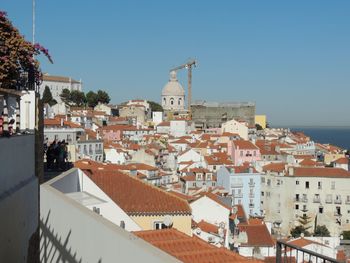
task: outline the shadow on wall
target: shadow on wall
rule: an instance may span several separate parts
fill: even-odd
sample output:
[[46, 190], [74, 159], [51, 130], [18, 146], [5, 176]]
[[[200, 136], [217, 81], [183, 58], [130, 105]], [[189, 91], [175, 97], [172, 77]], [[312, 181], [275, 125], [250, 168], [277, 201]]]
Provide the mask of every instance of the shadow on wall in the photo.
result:
[[[75, 252], [74, 254], [68, 246], [69, 240], [73, 230], [70, 230], [66, 237], [59, 236], [59, 234], [55, 233], [54, 229], [48, 225], [51, 209], [48, 213], [46, 219], [42, 218], [40, 220], [40, 227], [41, 231], [40, 236], [40, 262], [56, 262], [79, 263], [83, 263], [83, 258], [77, 259], [77, 253]], [[101, 259], [96, 263], [102, 263]]]

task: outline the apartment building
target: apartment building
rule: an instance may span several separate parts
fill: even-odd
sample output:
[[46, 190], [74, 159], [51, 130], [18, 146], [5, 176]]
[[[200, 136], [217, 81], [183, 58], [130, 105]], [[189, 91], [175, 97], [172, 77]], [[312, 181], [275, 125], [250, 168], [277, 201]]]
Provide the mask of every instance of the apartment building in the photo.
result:
[[266, 221], [271, 221], [274, 225], [273, 230], [283, 235], [289, 235], [290, 229], [299, 224], [298, 219], [304, 215], [310, 218], [308, 225], [311, 233], [315, 224], [320, 225], [325, 225], [333, 236], [339, 236], [342, 231], [350, 229], [350, 172], [340, 168], [289, 167], [285, 168], [284, 165], [272, 164], [263, 167], [266, 174], [261, 177], [261, 202]]
[[260, 206], [260, 188], [261, 174], [257, 172], [254, 168], [247, 166], [234, 166], [232, 167], [222, 167], [218, 170], [217, 175], [217, 182], [218, 186], [224, 187], [233, 197], [233, 204], [238, 206], [238, 204], [242, 205], [245, 211], [249, 212], [250, 215], [261, 215]]

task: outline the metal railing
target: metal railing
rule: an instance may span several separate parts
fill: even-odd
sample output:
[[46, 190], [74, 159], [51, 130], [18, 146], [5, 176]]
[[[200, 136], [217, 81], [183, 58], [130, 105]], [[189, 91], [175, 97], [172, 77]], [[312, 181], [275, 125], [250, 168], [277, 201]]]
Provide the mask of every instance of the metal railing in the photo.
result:
[[276, 263], [297, 263], [301, 262], [324, 263], [328, 262], [333, 263], [339, 263], [341, 262], [333, 258], [328, 257], [310, 250], [306, 249], [290, 244], [287, 243], [283, 241], [277, 240], [276, 249]]

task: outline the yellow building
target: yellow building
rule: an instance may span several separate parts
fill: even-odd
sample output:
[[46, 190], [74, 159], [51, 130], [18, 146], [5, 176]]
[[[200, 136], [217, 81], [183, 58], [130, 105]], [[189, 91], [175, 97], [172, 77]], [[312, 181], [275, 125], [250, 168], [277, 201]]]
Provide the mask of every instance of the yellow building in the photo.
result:
[[267, 124], [267, 120], [266, 115], [255, 115], [255, 124], [259, 124], [263, 129], [265, 129]]
[[167, 228], [174, 228], [192, 237], [191, 224], [192, 212], [188, 202], [157, 187], [139, 180], [136, 175], [132, 176], [118, 171], [118, 168], [122, 169], [123, 166], [113, 165], [104, 165], [100, 167], [98, 163], [94, 163], [94, 166], [85, 166], [80, 162], [75, 165], [83, 170], [88, 169], [87, 174], [94, 183], [104, 191], [120, 208], [125, 211], [135, 223], [140, 226], [142, 230], [151, 230]]

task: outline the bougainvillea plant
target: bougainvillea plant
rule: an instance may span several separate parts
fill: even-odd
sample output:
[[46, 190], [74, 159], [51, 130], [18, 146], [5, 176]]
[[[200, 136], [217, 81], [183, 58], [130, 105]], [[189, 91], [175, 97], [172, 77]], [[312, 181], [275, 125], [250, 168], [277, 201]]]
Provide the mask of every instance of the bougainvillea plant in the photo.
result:
[[7, 17], [7, 13], [0, 10], [0, 87], [10, 89], [18, 89], [28, 88], [33, 89], [34, 85], [32, 84], [40, 85], [42, 78], [42, 73], [40, 69], [40, 62], [34, 57], [40, 54], [44, 54], [52, 64], [53, 63], [48, 51], [48, 50], [43, 47], [39, 44], [33, 44], [25, 39], [20, 33], [17, 28], [15, 28]]

